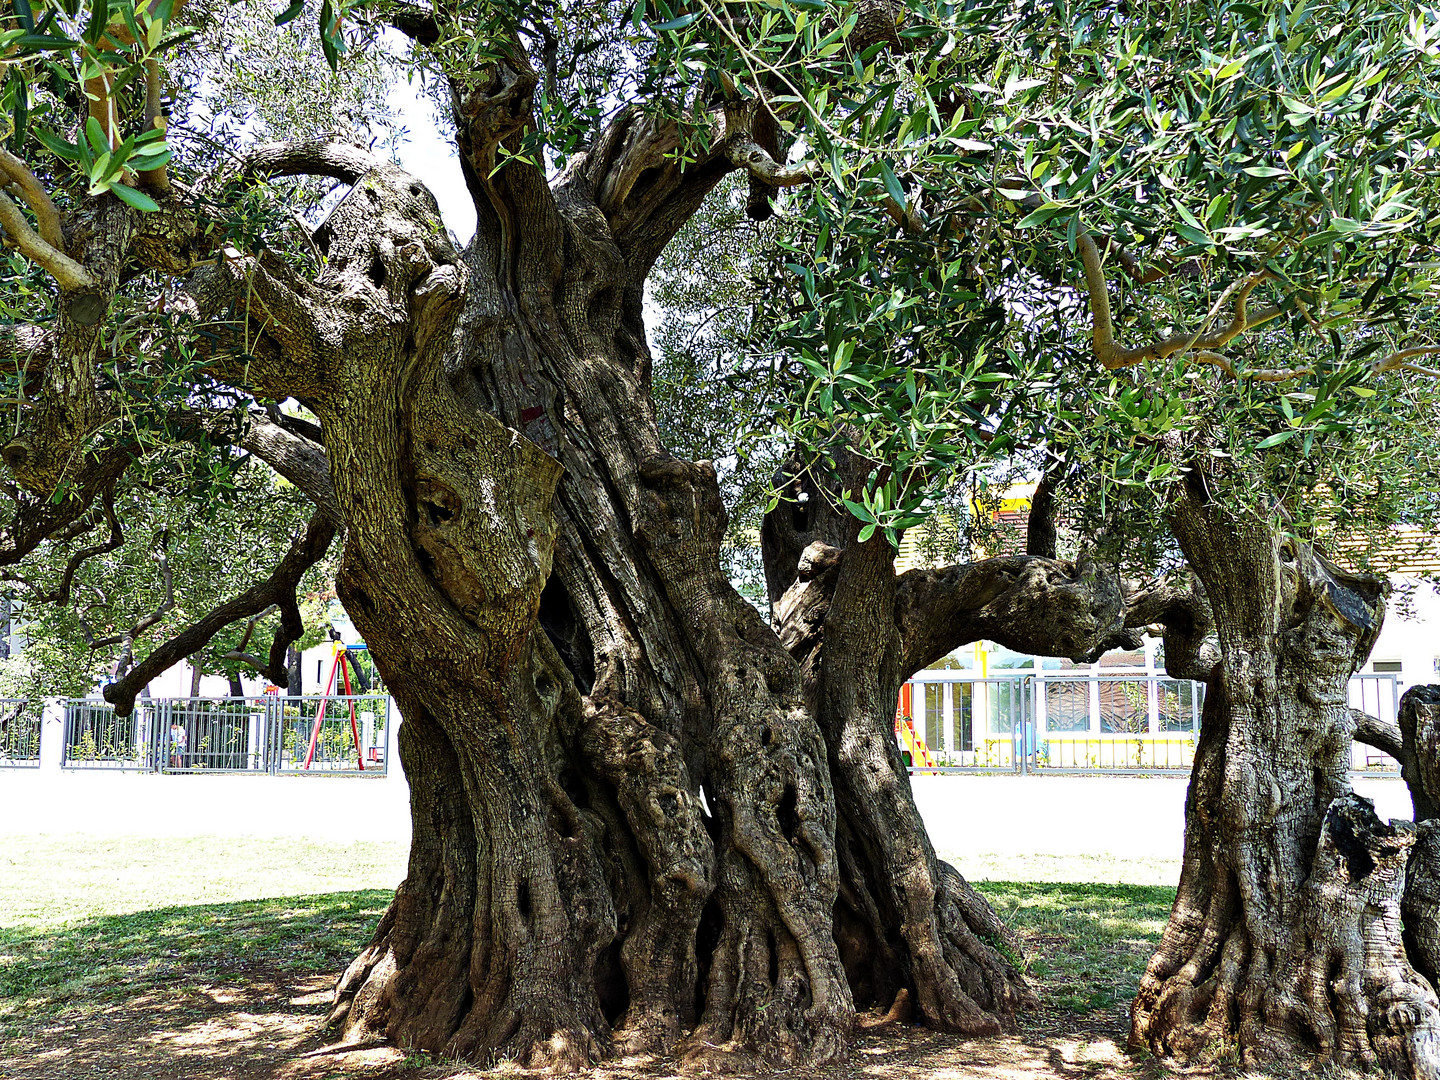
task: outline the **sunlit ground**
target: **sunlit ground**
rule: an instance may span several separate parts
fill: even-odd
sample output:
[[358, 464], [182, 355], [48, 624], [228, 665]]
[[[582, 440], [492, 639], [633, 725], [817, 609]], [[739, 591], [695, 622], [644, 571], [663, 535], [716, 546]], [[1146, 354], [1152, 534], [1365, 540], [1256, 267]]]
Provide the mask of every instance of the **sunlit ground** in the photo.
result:
[[[404, 849], [399, 844], [229, 839], [94, 839], [31, 837], [0, 839], [0, 1077], [4, 1080], [262, 1080], [424, 1080], [482, 1075], [471, 1068], [386, 1046], [336, 1047], [322, 1025], [334, 979], [368, 939], [403, 871]], [[1024, 1080], [1033, 1077], [1157, 1080], [1165, 1070], [1122, 1053], [1129, 1001], [1168, 914], [1176, 867], [1164, 860], [1063, 857], [984, 856], [963, 867], [1025, 943], [1029, 977], [1042, 997], [1041, 1009], [1024, 1016], [1020, 1032], [999, 1039], [962, 1040], [908, 1027], [860, 1035], [852, 1060], [840, 1067], [783, 1071], [784, 1077]], [[596, 1080], [650, 1080], [677, 1075], [675, 1062], [645, 1059], [610, 1063], [594, 1072]]]

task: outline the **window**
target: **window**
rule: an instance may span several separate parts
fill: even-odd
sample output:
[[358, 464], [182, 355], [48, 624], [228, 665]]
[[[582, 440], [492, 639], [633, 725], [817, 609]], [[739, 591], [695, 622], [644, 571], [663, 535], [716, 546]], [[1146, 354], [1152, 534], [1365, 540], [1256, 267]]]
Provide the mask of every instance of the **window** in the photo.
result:
[[1025, 713], [1025, 694], [1029, 688], [1019, 679], [986, 684], [986, 694], [989, 700], [989, 728], [992, 735], [1013, 734], [1021, 729], [1019, 725]]
[[1045, 684], [1046, 704], [1046, 730], [1053, 733], [1088, 732], [1090, 725], [1089, 685], [1083, 681], [1057, 680], [1047, 680]]
[[1100, 681], [1098, 688], [1100, 703], [1100, 731], [1109, 734], [1126, 734], [1143, 733], [1148, 730], [1148, 704], [1146, 684], [1140, 681], [1113, 680]]
[[973, 685], [968, 683], [952, 684], [953, 702], [953, 728], [954, 740], [952, 744], [954, 749], [968, 751], [973, 749], [973, 714], [974, 708]]
[[1375, 660], [1372, 665], [1372, 670], [1376, 673], [1401, 673], [1403, 670], [1403, 663], [1399, 660]]
[[1200, 713], [1203, 702], [1204, 686], [1190, 681], [1160, 679], [1157, 684], [1159, 730], [1165, 732], [1198, 730]]
[[921, 734], [931, 751], [939, 750], [942, 746], [943, 700], [945, 685], [941, 683], [927, 683], [925, 687], [925, 716], [924, 729]]

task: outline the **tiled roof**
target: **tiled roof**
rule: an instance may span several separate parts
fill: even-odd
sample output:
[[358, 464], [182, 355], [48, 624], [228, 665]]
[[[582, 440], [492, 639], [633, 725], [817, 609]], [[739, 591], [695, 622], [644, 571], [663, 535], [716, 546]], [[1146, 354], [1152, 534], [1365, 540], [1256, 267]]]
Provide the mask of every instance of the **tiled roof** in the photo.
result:
[[1362, 553], [1366, 555], [1366, 568], [1374, 572], [1403, 577], [1440, 576], [1440, 537], [1413, 527], [1400, 526], [1393, 529], [1391, 540], [1378, 550], [1374, 549], [1369, 541], [1361, 537], [1332, 541], [1329, 554], [1341, 567], [1354, 568], [1360, 565]]

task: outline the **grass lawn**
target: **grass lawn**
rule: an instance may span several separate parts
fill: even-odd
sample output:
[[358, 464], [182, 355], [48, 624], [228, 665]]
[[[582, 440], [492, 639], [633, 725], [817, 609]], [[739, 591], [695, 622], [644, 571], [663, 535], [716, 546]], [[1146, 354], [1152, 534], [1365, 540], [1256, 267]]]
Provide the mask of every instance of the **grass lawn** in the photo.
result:
[[975, 886], [1025, 942], [1029, 976], [1039, 987], [1045, 1007], [1050, 1011], [1088, 1014], [1120, 1008], [1127, 1009], [1161, 934], [1175, 896], [1174, 887], [1080, 883], [980, 881]]
[[[412, 1055], [349, 1063], [324, 1055], [321, 1023], [333, 980], [367, 940], [403, 870], [403, 851], [394, 844], [331, 845], [301, 841], [195, 838], [187, 840], [39, 838], [0, 838], [0, 1078], [226, 1078], [462, 1075]], [[1123, 1039], [1125, 1010], [1168, 914], [1175, 890], [1163, 886], [1010, 880], [976, 883], [1025, 942], [1030, 975], [1045, 1002], [1040, 1013], [1026, 1018], [1020, 1039], [1050, 1039], [1067, 1031]], [[877, 1042], [875, 1069], [895, 1049]], [[1046, 878], [1058, 871], [1053, 861], [1043, 867]], [[953, 1041], [935, 1052], [954, 1053]]]

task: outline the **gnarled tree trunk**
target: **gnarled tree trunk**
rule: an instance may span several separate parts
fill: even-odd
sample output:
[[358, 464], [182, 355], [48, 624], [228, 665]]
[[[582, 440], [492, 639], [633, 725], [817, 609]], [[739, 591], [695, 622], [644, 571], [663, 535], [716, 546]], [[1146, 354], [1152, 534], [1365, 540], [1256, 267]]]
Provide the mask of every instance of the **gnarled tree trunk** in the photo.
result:
[[[415, 832], [410, 873], [372, 943], [339, 983], [333, 1016], [353, 1034], [374, 1030], [402, 1043], [483, 1059], [502, 1055], [533, 1064], [575, 1065], [616, 1047], [713, 1057], [756, 1052], [784, 1061], [834, 1060], [846, 1051], [854, 1005], [830, 928], [837, 883], [833, 798], [823, 741], [805, 705], [796, 666], [761, 618], [726, 582], [717, 557], [725, 520], [713, 468], [670, 459], [656, 435], [640, 306], [644, 277], [655, 255], [729, 166], [725, 158], [681, 171], [664, 131], [639, 112], [626, 115], [554, 185], [520, 164], [495, 170], [497, 146], [527, 120], [534, 75], [501, 67], [492, 86], [459, 99], [462, 155], [481, 220], [465, 258], [469, 289], [434, 395], [456, 409], [402, 417], [400, 440], [426, 457], [425, 470], [403, 462], [392, 486], [413, 499], [379, 516], [407, 519], [426, 568], [467, 621], [488, 621], [502, 590], [466, 584], [492, 556], [471, 549], [489, 514], [505, 514], [524, 481], [502, 465], [491, 488], [435, 469], [454, 457], [461, 433], [505, 421], [512, 445], [563, 467], [563, 482], [547, 522], [524, 520], [536, 547], [555, 528], [554, 572], [545, 588], [515, 585], [544, 629], [494, 645], [436, 650], [434, 620], [456, 616], [393, 594], [390, 559], [363, 556], [350, 537], [340, 591], [407, 719], [402, 755], [414, 794]], [[339, 462], [353, 459], [339, 433], [355, 408], [322, 414], [337, 494], [349, 506]]]
[[837, 798], [837, 838], [842, 878], [834, 930], [858, 1003], [915, 1012], [917, 1019], [940, 1029], [987, 1035], [1011, 1026], [1017, 1009], [1034, 1004], [1034, 995], [1011, 963], [1021, 947], [986, 902], [953, 867], [938, 860], [915, 804], [893, 729], [899, 689], [912, 674], [960, 646], [984, 638], [1045, 655], [1093, 656], [1128, 639], [1118, 583], [1092, 566], [1024, 556], [896, 575], [894, 551], [880, 535], [859, 543], [860, 523], [842, 507], [837, 490], [863, 484], [869, 463], [842, 454], [842, 476], [828, 484], [797, 462], [781, 480], [792, 499], [768, 514], [761, 535], [771, 601], [780, 638], [800, 663], [809, 703], [825, 737]]
[[1201, 677], [1208, 687], [1187, 804], [1184, 863], [1177, 898], [1159, 948], [1148, 967], [1132, 1011], [1131, 1045], [1187, 1061], [1238, 1054], [1248, 1064], [1293, 1054], [1428, 1077], [1440, 1069], [1440, 1016], [1434, 990], [1409, 964], [1402, 944], [1399, 908], [1413, 826], [1380, 824], [1369, 802], [1351, 793], [1348, 776], [1356, 723], [1346, 697], [1349, 678], [1370, 653], [1384, 616], [1381, 581], [1344, 572], [1258, 517], [1238, 516], [1208, 501], [1197, 479], [1174, 510], [1172, 524], [1189, 563], [1204, 585], [1218, 636], [1218, 655], [1202, 663], [1197, 650], [1176, 648], [1170, 672], [1174, 677]]
[[[858, 1001], [889, 1006], [911, 995], [926, 1022], [948, 1031], [998, 1031], [1030, 994], [1004, 955], [1014, 939], [961, 876], [934, 860], [890, 730], [900, 684], [912, 669], [995, 626], [1016, 603], [1040, 606], [1067, 589], [1080, 601], [1055, 612], [1069, 654], [1091, 651], [1123, 621], [1115, 585], [1050, 560], [1000, 560], [1001, 566], [896, 579], [888, 550], [850, 541], [835, 580], [840, 616], [820, 628], [832, 660], [818, 667], [733, 590], [718, 560], [726, 520], [713, 467], [672, 459], [658, 438], [641, 310], [645, 276], [659, 251], [731, 165], [722, 146], [714, 157], [685, 165], [668, 156], [673, 136], [641, 111], [626, 111], [553, 184], [515, 158], [496, 169], [497, 146], [525, 123], [534, 76], [501, 64], [491, 85], [458, 98], [462, 163], [480, 215], [475, 239], [463, 255], [466, 287], [457, 327], [431, 368], [399, 358], [369, 396], [318, 404], [337, 497], [350, 522], [340, 592], [406, 718], [401, 754], [411, 784], [415, 829], [409, 873], [372, 943], [339, 982], [333, 1016], [352, 1038], [369, 1032], [444, 1053], [570, 1066], [613, 1050], [675, 1052], [694, 1062], [827, 1062], [846, 1053]], [[388, 242], [341, 223], [339, 211], [322, 238], [360, 267]], [[541, 509], [550, 460], [560, 466], [550, 525]], [[412, 588], [394, 568], [407, 560], [419, 568]], [[542, 574], [553, 526], [553, 572]], [[408, 387], [397, 414], [392, 386]]]

